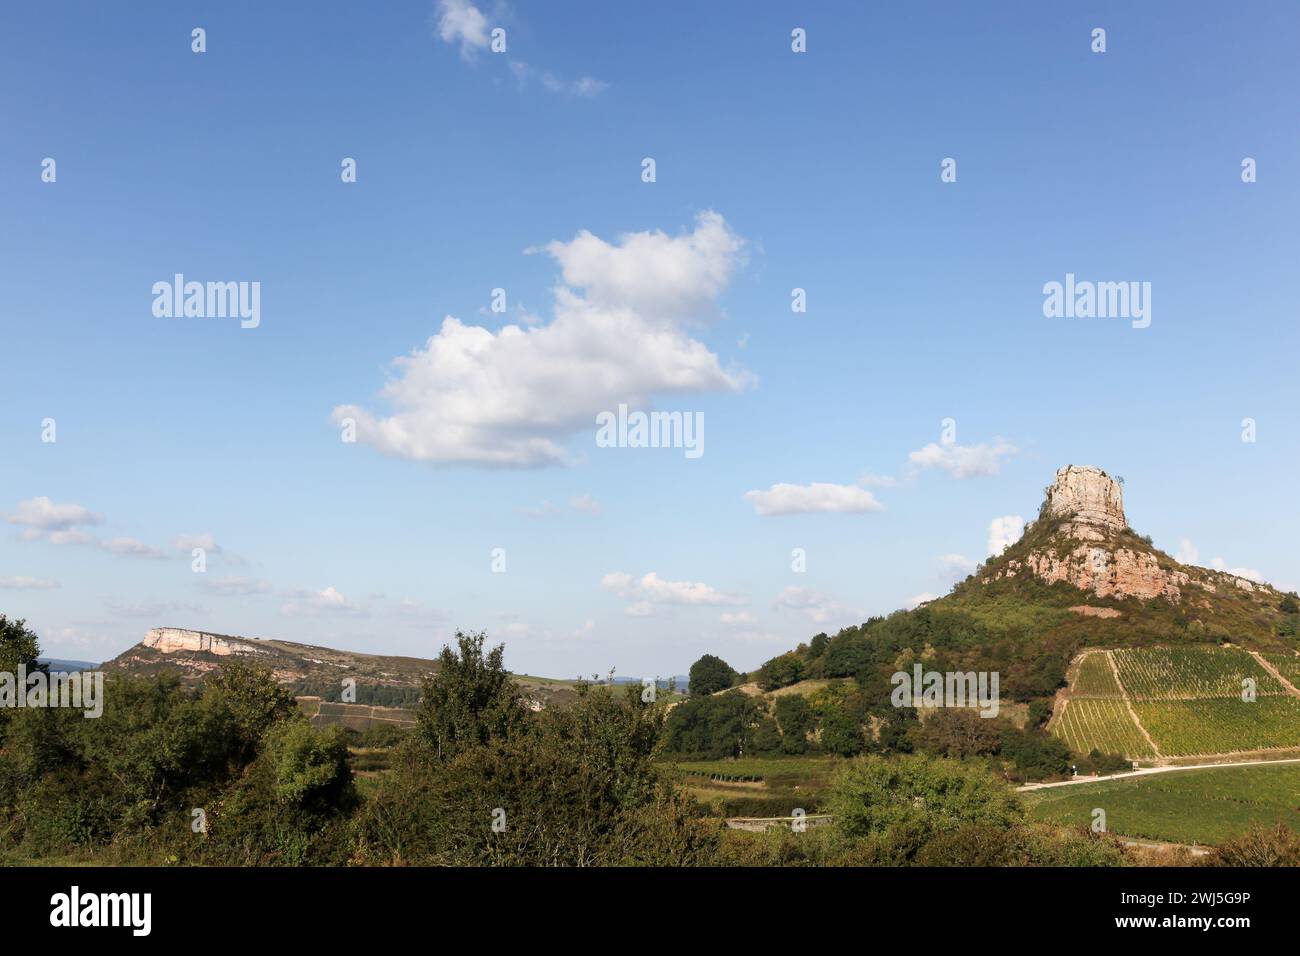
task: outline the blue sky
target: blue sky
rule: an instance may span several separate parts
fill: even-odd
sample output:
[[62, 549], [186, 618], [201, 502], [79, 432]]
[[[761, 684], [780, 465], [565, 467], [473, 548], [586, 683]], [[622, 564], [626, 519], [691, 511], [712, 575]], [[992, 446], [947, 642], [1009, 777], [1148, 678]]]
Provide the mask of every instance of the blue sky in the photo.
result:
[[[706, 650], [746, 669], [810, 636], [944, 592], [961, 569], [987, 557], [993, 519], [1032, 516], [1058, 465], [1094, 464], [1125, 477], [1129, 522], [1172, 553], [1298, 586], [1296, 296], [1298, 7], [1265, 2], [1189, 10], [1182, 4], [789, 4], [422, 3], [372, 5], [139, 3], [127, 14], [93, 2], [15, 7], [0, 38], [0, 274], [4, 365], [0, 434], [0, 610], [30, 619], [49, 655], [106, 659], [160, 624], [428, 656], [458, 627], [488, 630], [514, 670], [551, 675], [681, 673]], [[618, 405], [703, 414], [705, 451], [596, 447], [595, 415]], [[1044, 317], [1043, 286], [1069, 273], [1094, 281], [1151, 282], [1151, 321]], [[152, 286], [178, 273], [191, 280], [260, 282], [260, 322], [154, 316]], [[191, 571], [193, 546], [208, 550], [207, 573]], [[358, 442], [340, 440], [346, 417], [359, 420]], [[357, 160], [357, 182], [340, 181], [343, 158]], [[807, 30], [807, 53], [791, 51], [793, 28]], [[957, 160], [957, 182], [940, 182], [944, 158]], [[492, 289], [505, 289], [508, 312], [491, 312]], [[1256, 159], [1258, 181], [1242, 183], [1243, 158]], [[805, 549], [807, 572], [791, 571], [791, 549]], [[206, 53], [192, 52], [192, 28], [206, 29]], [[807, 312], [791, 311], [793, 288], [806, 289]], [[1106, 52], [1091, 52], [1093, 28], [1106, 29]]]

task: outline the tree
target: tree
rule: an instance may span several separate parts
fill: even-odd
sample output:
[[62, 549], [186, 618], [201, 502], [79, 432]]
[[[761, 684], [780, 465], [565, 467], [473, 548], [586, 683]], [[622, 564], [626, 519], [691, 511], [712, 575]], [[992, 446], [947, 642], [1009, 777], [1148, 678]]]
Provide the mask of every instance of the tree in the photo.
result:
[[775, 715], [782, 734], [782, 751], [789, 754], [805, 754], [809, 748], [807, 735], [813, 729], [814, 719], [806, 699], [799, 694], [788, 694], [777, 698], [775, 702]]
[[713, 696], [693, 698], [673, 707], [668, 713], [664, 730], [664, 748], [671, 753], [717, 759], [742, 755], [755, 749], [756, 738], [765, 745], [770, 738], [759, 734], [763, 721], [765, 705], [760, 698], [754, 698], [737, 689]]
[[241, 762], [251, 759], [263, 735], [273, 724], [301, 713], [289, 690], [278, 683], [269, 667], [231, 659], [209, 675], [206, 680], [204, 695], [210, 705], [223, 705], [229, 709], [238, 732]]
[[841, 768], [832, 786], [827, 810], [834, 816], [836, 830], [846, 838], [878, 837], [909, 855], [935, 835], [973, 825], [1007, 828], [1024, 822], [1024, 812], [1013, 791], [982, 768], [921, 755], [886, 757], [867, 756], [855, 759]]
[[787, 652], [764, 663], [758, 673], [758, 683], [763, 690], [769, 692], [798, 682], [803, 679], [804, 664], [801, 658], [795, 652]]
[[856, 756], [864, 752], [865, 740], [862, 723], [852, 714], [848, 708], [841, 704], [829, 708], [821, 720], [821, 742], [824, 749], [830, 753], [846, 757]]
[[421, 865], [543, 865], [702, 864], [710, 861], [718, 841], [718, 825], [700, 819], [683, 792], [666, 782], [655, 764], [663, 712], [640, 702], [639, 688], [629, 687], [623, 692], [600, 686], [581, 693], [571, 708], [546, 710], [522, 732], [467, 746], [443, 765], [403, 762], [384, 778], [378, 793], [367, 803], [360, 825], [363, 857]]
[[915, 749], [939, 756], [958, 758], [995, 754], [1001, 748], [1001, 729], [995, 720], [982, 717], [974, 710], [963, 708], [936, 709], [911, 729], [911, 737]]
[[482, 650], [487, 635], [482, 632], [468, 634], [456, 631], [459, 653], [445, 645], [440, 653], [437, 672], [423, 680], [421, 700], [416, 712], [415, 737], [440, 761], [448, 760], [468, 747], [497, 738], [509, 738], [526, 722], [526, 713], [519, 702], [521, 692], [503, 665], [504, 645], [498, 645], [485, 655]]
[[1248, 831], [1218, 845], [1205, 861], [1206, 865], [1224, 867], [1257, 867], [1300, 866], [1300, 837], [1283, 822], [1270, 829], [1256, 822]]
[[20, 665], [31, 669], [40, 653], [39, 642], [36, 634], [26, 627], [26, 622], [22, 619], [9, 620], [4, 614], [0, 614], [0, 671], [15, 673]]
[[692, 665], [689, 671], [689, 691], [692, 696], [706, 696], [731, 687], [735, 684], [739, 676], [727, 663], [717, 656], [705, 654]]

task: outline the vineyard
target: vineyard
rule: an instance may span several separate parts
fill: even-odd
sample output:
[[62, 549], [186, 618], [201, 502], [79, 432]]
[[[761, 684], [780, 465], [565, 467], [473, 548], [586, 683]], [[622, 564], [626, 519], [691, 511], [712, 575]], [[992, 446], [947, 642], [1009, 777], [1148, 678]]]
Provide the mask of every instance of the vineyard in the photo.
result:
[[1094, 750], [1109, 754], [1122, 754], [1134, 759], [1155, 757], [1154, 753], [1134, 722], [1123, 700], [1079, 698], [1070, 700], [1054, 731], [1077, 753], [1086, 754]]
[[1287, 697], [1261, 697], [1253, 702], [1225, 699], [1162, 701], [1138, 701], [1133, 705], [1140, 721], [1166, 757], [1254, 750], [1272, 748], [1300, 747], [1300, 698]]
[[1293, 654], [1264, 654], [1265, 659], [1280, 673], [1282, 677], [1296, 687], [1300, 687], [1300, 656]]
[[[1249, 653], [1236, 647], [1188, 646], [1167, 648], [1132, 648], [1109, 651], [1089, 651], [1075, 663], [1064, 705], [1051, 724], [1051, 730], [1078, 754], [1096, 750], [1137, 759], [1189, 756], [1300, 747], [1300, 700]], [[1300, 656], [1269, 655], [1268, 661], [1288, 681], [1300, 680]], [[1254, 699], [1242, 699], [1247, 679], [1253, 682]]]
[[1086, 654], [1080, 661], [1072, 688], [1075, 697], [1106, 698], [1122, 699], [1123, 694], [1112, 669], [1109, 652], [1096, 651]]
[[1240, 649], [1211, 646], [1126, 649], [1112, 652], [1124, 690], [1132, 700], [1184, 700], [1208, 698], [1242, 698], [1244, 678], [1255, 680], [1255, 693], [1260, 697], [1286, 694], [1285, 688], [1248, 653]]

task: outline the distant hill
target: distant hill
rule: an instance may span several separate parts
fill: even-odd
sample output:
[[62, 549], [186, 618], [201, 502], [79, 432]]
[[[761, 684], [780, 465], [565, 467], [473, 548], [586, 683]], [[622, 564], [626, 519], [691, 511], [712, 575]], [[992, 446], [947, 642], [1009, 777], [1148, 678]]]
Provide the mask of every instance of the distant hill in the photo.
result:
[[[170, 627], [149, 629], [143, 640], [102, 665], [104, 671], [146, 674], [169, 671], [189, 683], [199, 683], [205, 675], [232, 659], [255, 661], [270, 667], [277, 680], [288, 687], [304, 702], [324, 702], [320, 707], [311, 704], [313, 713], [344, 713], [326, 705], [340, 703], [344, 678], [356, 680], [356, 714], [371, 707], [408, 708], [417, 703], [423, 677], [437, 671], [437, 661], [423, 658], [371, 654], [278, 640], [228, 635]], [[514, 674], [525, 702], [534, 709], [566, 705], [576, 697], [579, 680], [565, 680]], [[640, 678], [621, 678], [614, 683], [640, 683]], [[678, 677], [680, 688], [685, 686], [686, 678]]]
[[97, 662], [41, 657], [37, 659], [38, 663], [45, 664], [51, 672], [62, 672], [73, 673], [81, 671], [98, 669], [99, 665]]

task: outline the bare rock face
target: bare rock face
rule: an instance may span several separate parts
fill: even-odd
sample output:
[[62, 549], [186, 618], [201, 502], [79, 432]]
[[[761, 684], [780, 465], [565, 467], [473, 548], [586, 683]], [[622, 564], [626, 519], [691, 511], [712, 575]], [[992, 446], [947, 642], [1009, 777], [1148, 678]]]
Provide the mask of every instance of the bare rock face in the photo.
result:
[[1054, 484], [1047, 491], [1044, 516], [1068, 521], [1067, 534], [1086, 540], [1103, 540], [1109, 534], [1123, 530], [1128, 526], [1124, 512], [1122, 489], [1118, 482], [1101, 469], [1089, 466], [1066, 465], [1057, 470]]
[[168, 654], [181, 652], [204, 652], [219, 656], [264, 654], [266, 651], [251, 644], [233, 640], [225, 636], [210, 633], [176, 628], [162, 627], [149, 630], [141, 642], [146, 646]]
[[1130, 534], [1121, 534], [1128, 529], [1120, 484], [1100, 468], [1068, 465], [1057, 470], [1054, 483], [1048, 488], [1039, 522], [1055, 523], [1050, 542], [999, 566], [990, 577], [995, 578], [1028, 574], [1048, 583], [1064, 582], [1102, 597], [1180, 600], [1189, 585], [1202, 583], [1166, 559], [1163, 564], [1156, 550]]
[[1136, 597], [1146, 599], [1161, 597], [1177, 602], [1190, 580], [1188, 573], [1162, 569], [1154, 554], [1123, 548], [1112, 551], [1096, 546], [1080, 545], [1062, 557], [1051, 551], [1032, 551], [1025, 562], [1011, 560], [1003, 573], [1008, 578], [1026, 570], [1048, 583], [1063, 581], [1101, 597]]

